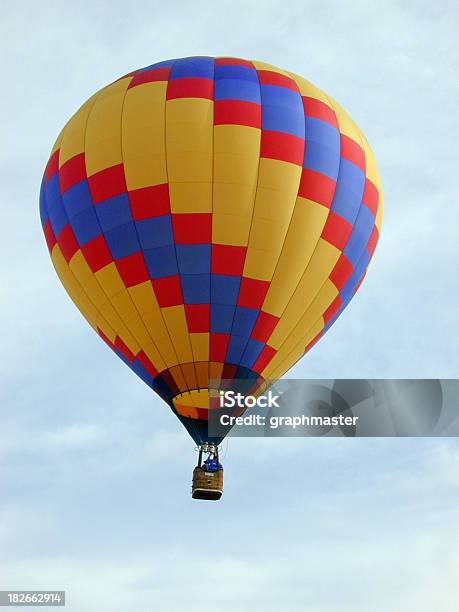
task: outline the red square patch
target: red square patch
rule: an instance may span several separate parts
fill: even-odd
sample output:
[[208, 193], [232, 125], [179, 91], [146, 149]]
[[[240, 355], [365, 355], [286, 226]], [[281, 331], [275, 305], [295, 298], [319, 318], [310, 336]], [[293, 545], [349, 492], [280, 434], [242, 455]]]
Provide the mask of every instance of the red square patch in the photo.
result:
[[134, 74], [133, 78], [129, 84], [128, 89], [136, 86], [151, 82], [167, 81], [169, 76], [170, 71], [170, 67], [164, 67], [160, 68], [156, 68], [142, 71], [138, 71]]
[[241, 276], [243, 272], [246, 252], [247, 248], [240, 246], [233, 246], [217, 244], [212, 244], [212, 254], [211, 271], [215, 274]]
[[212, 224], [212, 215], [209, 213], [187, 213], [183, 214], [172, 214], [172, 221], [175, 240], [176, 244], [207, 244], [211, 242]]
[[170, 213], [169, 188], [167, 183], [138, 189], [129, 192], [129, 197], [133, 218], [135, 220], [142, 220], [154, 217], [165, 215]]
[[54, 174], [58, 171], [59, 149], [57, 149], [48, 160], [45, 171], [45, 183], [47, 183]]
[[214, 125], [244, 125], [261, 129], [261, 105], [252, 102], [236, 100], [220, 100], [215, 102], [214, 109]]
[[366, 163], [365, 154], [362, 148], [359, 144], [349, 137], [341, 134], [340, 143], [341, 141], [341, 157], [349, 161], [354, 164], [361, 169], [365, 175], [366, 169]]
[[138, 360], [145, 369], [151, 375], [153, 379], [158, 375], [158, 371], [157, 370], [154, 366], [151, 361], [144, 352], [144, 351], [141, 350], [137, 356]]
[[94, 204], [96, 204], [107, 199], [126, 192], [127, 190], [125, 179], [123, 164], [119, 164], [100, 171], [88, 178], [88, 182], [90, 191]]
[[362, 202], [369, 208], [375, 217], [377, 213], [378, 207], [379, 197], [379, 193], [377, 189], [373, 183], [367, 178], [365, 182], [365, 186], [364, 193], [362, 198]]
[[135, 356], [126, 345], [119, 336], [116, 336], [115, 341], [115, 346], [127, 360], [131, 363], [135, 360]]
[[278, 322], [279, 318], [273, 315], [263, 311], [261, 311], [259, 315], [251, 335], [252, 338], [259, 341], [264, 343], [267, 342]]
[[223, 363], [225, 360], [228, 345], [229, 341], [229, 334], [215, 333], [210, 333], [210, 360]]
[[272, 346], [266, 345], [263, 349], [255, 363], [252, 367], [253, 370], [258, 373], [261, 373], [263, 370], [269, 363], [277, 352]]
[[333, 301], [323, 314], [324, 323], [327, 324], [333, 317], [341, 306], [342, 302], [340, 295], [338, 295]]
[[323, 229], [321, 237], [337, 248], [342, 251], [346, 245], [352, 230], [351, 224], [342, 217], [331, 210]]
[[73, 255], [78, 251], [79, 247], [73, 232], [69, 224], [67, 224], [62, 230], [57, 240], [66, 261], [69, 262]]
[[302, 97], [305, 116], [310, 117], [316, 118], [326, 122], [333, 126], [338, 127], [336, 116], [332, 108], [326, 104], [319, 100], [311, 97], [304, 96]]
[[160, 307], [168, 307], [183, 304], [183, 298], [181, 289], [180, 280], [178, 275], [166, 277], [152, 280], [153, 288]]
[[210, 323], [210, 304], [185, 304], [185, 311], [189, 332], [194, 333], [208, 332]]
[[85, 159], [84, 152], [73, 157], [64, 163], [59, 172], [59, 181], [61, 194], [65, 193], [69, 189], [74, 185], [86, 178]]
[[284, 161], [302, 166], [304, 157], [304, 152], [305, 144], [304, 139], [298, 137], [290, 134], [280, 132], [263, 130], [261, 140], [261, 150], [260, 157]]
[[226, 65], [243, 66], [248, 67], [253, 69], [254, 68], [253, 64], [249, 61], [238, 58], [228, 57], [220, 57], [215, 59], [215, 65], [218, 66]]
[[348, 280], [352, 274], [354, 270], [353, 266], [349, 259], [342, 253], [330, 275], [330, 279], [338, 290], [341, 290]]
[[43, 229], [47, 245], [50, 253], [51, 253], [56, 243], [56, 239], [49, 220], [48, 220], [44, 226]]
[[125, 257], [121, 258], [116, 261], [116, 266], [121, 276], [126, 287], [132, 287], [148, 280], [149, 276], [144, 260], [143, 256], [141, 252], [137, 252]]
[[270, 284], [269, 282], [246, 277], [242, 277], [238, 299], [238, 305], [241, 306], [260, 310], [262, 305]]
[[195, 77], [189, 78], [185, 77], [183, 78], [169, 80], [167, 90], [166, 99], [169, 100], [179, 98], [204, 98], [213, 100], [213, 89], [214, 83], [211, 79]]
[[374, 226], [368, 242], [367, 247], [368, 252], [370, 255], [370, 257], [372, 257], [378, 241], [379, 235], [377, 228]]
[[311, 200], [329, 208], [331, 207], [335, 191], [336, 183], [332, 179], [325, 175], [315, 171], [303, 168], [301, 178], [299, 190], [299, 196]]
[[113, 261], [113, 259], [106, 242], [104, 236], [98, 236], [86, 244], [81, 249], [86, 260], [92, 271], [95, 272], [104, 267]]
[[257, 70], [259, 79], [260, 85], [273, 85], [290, 89], [296, 92], [300, 92], [299, 91], [298, 87], [293, 79], [285, 75], [269, 70]]

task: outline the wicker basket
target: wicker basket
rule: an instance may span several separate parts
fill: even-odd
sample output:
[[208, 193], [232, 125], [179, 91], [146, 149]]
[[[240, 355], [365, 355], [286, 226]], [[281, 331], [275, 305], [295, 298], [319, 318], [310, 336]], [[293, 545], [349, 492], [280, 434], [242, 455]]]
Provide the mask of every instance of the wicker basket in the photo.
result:
[[223, 469], [214, 472], [206, 471], [202, 467], [196, 466], [193, 472], [192, 492], [192, 496], [194, 499], [217, 500], [221, 497], [223, 490]]

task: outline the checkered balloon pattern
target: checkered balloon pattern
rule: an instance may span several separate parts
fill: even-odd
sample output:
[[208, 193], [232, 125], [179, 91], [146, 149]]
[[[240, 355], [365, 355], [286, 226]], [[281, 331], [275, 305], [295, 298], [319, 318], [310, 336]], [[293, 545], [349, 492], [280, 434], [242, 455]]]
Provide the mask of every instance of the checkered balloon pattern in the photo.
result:
[[246, 379], [258, 384], [281, 377], [331, 326], [355, 294], [363, 279], [379, 237], [383, 208], [381, 184], [373, 154], [362, 132], [335, 101], [304, 78], [264, 63], [231, 58], [192, 57], [161, 62], [130, 73], [95, 93], [71, 118], [58, 136], [45, 170], [40, 197], [41, 221], [55, 270], [75, 305], [110, 348], [172, 408], [197, 443], [207, 441], [208, 392], [209, 380]]

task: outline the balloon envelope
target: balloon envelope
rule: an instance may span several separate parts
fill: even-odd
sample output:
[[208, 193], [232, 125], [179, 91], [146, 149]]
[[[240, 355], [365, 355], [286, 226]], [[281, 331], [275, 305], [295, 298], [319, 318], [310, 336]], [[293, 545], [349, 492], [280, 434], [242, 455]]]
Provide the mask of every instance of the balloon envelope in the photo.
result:
[[382, 215], [382, 193], [375, 160], [362, 132], [336, 102], [303, 78], [267, 64], [232, 58], [191, 57], [157, 63], [130, 73], [97, 92], [71, 118], [58, 137], [45, 170], [40, 199], [42, 225], [57, 274], [82, 315], [120, 358], [170, 405], [198, 444], [207, 440], [208, 380], [233, 379], [273, 380], [282, 376], [330, 327], [350, 301], [364, 277], [378, 239]]

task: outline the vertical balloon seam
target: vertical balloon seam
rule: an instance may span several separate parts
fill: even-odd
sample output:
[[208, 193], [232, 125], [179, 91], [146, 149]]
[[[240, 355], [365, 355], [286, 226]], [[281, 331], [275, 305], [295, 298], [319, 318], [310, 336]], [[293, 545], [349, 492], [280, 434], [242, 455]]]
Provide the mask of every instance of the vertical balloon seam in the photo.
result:
[[213, 58], [213, 107], [212, 130], [212, 175], [211, 198], [211, 225], [210, 248], [209, 285], [209, 311], [207, 324], [208, 332], [208, 350], [207, 373], [208, 387], [210, 390], [210, 322], [212, 298], [212, 267], [213, 245], [213, 225], [214, 203], [214, 188], [215, 166], [215, 62], [216, 58]]
[[[260, 146], [258, 158], [258, 167], [252, 206], [252, 212], [248, 235], [246, 252], [244, 258], [244, 264], [241, 275], [240, 282], [236, 298], [236, 305], [233, 314], [230, 330], [228, 335], [229, 337], [228, 345], [224, 363], [227, 363], [226, 359], [228, 354], [229, 344], [233, 331], [237, 308], [237, 304], [239, 299], [244, 271], [245, 263], [247, 258], [247, 254], [250, 242], [250, 237], [255, 214], [255, 209], [258, 189], [260, 174], [261, 151], [262, 127], [261, 123], [260, 130]], [[257, 69], [252, 61], [249, 61], [257, 77], [259, 89], [261, 112], [263, 108], [262, 101], [261, 85]], [[236, 362], [234, 365], [239, 366]]]
[[[292, 222], [297, 204], [301, 182], [301, 173], [298, 182], [297, 191], [295, 199], [295, 203], [293, 207], [288, 225], [282, 243], [281, 249], [275, 266], [271, 276], [270, 287], [274, 278], [279, 265], [282, 254]], [[304, 136], [302, 167], [303, 167], [305, 151], [306, 147], [306, 133]], [[268, 291], [263, 300], [257, 319], [257, 321], [259, 317], [264, 305], [265, 305]], [[301, 99], [301, 93], [297, 84], [293, 78], [291, 78], [297, 88], [297, 91]], [[249, 342], [249, 338], [248, 338], [244, 347], [244, 352]], [[248, 377], [248, 372], [246, 372], [244, 376], [240, 377], [244, 379]], [[305, 117], [303, 112], [303, 121], [305, 124]]]
[[[183, 307], [185, 315], [186, 328], [188, 335], [188, 339], [192, 360], [191, 364], [192, 364], [195, 375], [196, 382], [196, 386], [188, 389], [190, 399], [194, 408], [201, 407], [196, 405], [197, 399], [191, 391], [201, 391], [198, 373], [196, 366], [198, 361], [195, 355], [195, 350], [192, 343], [191, 334], [193, 333], [190, 329], [188, 318], [186, 316], [185, 299], [182, 284], [182, 276], [180, 272], [180, 267], [177, 255], [177, 266], [179, 271], [180, 283], [182, 289], [183, 303]], [[212, 157], [212, 178], [211, 187], [212, 191], [211, 200], [211, 214], [212, 216], [213, 198], [213, 154]], [[209, 373], [209, 354], [208, 352], [207, 369]], [[213, 146], [213, 119], [212, 121], [212, 148]], [[209, 297], [210, 295], [210, 269], [209, 270]], [[211, 254], [211, 250], [210, 253], [209, 268], [210, 268]], [[174, 241], [174, 248], [176, 252], [176, 244]], [[182, 391], [177, 395], [183, 395]], [[214, 65], [214, 58], [209, 58], [212, 59]], [[184, 60], [187, 58], [182, 58], [180, 59]], [[167, 161], [167, 154], [166, 159]]]
[[[238, 378], [244, 378], [245, 374], [249, 375], [249, 370], [241, 365], [240, 357], [237, 361], [229, 358], [229, 352], [230, 342], [233, 335], [234, 325], [236, 315], [238, 298], [241, 290], [241, 284], [239, 284], [235, 301], [234, 309], [232, 314], [230, 327], [228, 335], [228, 345], [226, 349], [226, 355], [223, 359], [222, 368], [222, 376], [228, 378], [235, 375]], [[252, 226], [255, 214], [255, 207], [256, 197], [258, 190], [258, 183], [261, 155], [261, 136], [258, 137], [258, 147], [256, 165], [256, 177], [253, 183], [253, 193], [250, 220], [250, 224], [246, 241], [246, 252], [249, 244], [249, 236]], [[251, 69], [255, 76], [258, 84], [259, 100], [257, 104], [260, 108], [261, 113], [261, 104], [260, 85], [257, 72], [253, 63], [246, 60], [241, 60]], [[225, 365], [233, 365], [236, 369], [232, 375], [227, 371], [225, 372]], [[255, 128], [259, 135], [261, 134], [261, 127], [247, 125], [249, 130]], [[229, 127], [239, 127], [240, 123], [236, 122], [229, 121]], [[239, 279], [241, 281], [244, 274], [242, 270]], [[247, 251], [244, 255], [244, 262], [246, 261]], [[236, 60], [238, 58], [227, 58]]]
[[[208, 58], [212, 60], [212, 123], [211, 127], [212, 137], [212, 169], [211, 192], [211, 221], [213, 216], [213, 190], [214, 168], [214, 135], [215, 91], [215, 58]], [[195, 357], [195, 350], [191, 341], [191, 331], [189, 328], [189, 323], [187, 318], [186, 320], [187, 328], [190, 342], [192, 358], [193, 358], [193, 366], [195, 370], [196, 380], [196, 389], [199, 393], [201, 389], [196, 365], [197, 361]], [[209, 305], [211, 301], [211, 268], [212, 246], [212, 236], [210, 242], [209, 276]], [[207, 370], [209, 375], [210, 340], [210, 304], [209, 306], [209, 329], [208, 334], [209, 336]], [[191, 392], [190, 397], [194, 407], [201, 408], [195, 403], [199, 400]], [[207, 387], [208, 385], [208, 377], [207, 379]], [[184, 303], [184, 310], [185, 308], [185, 301]]]
[[[164, 157], [166, 174], [166, 178], [169, 196], [169, 202], [171, 213], [171, 223], [172, 221], [172, 216], [171, 195], [169, 179], [167, 148], [167, 106], [168, 102], [167, 93], [170, 82], [170, 75], [174, 66], [180, 61], [180, 57], [172, 61], [170, 67], [170, 71], [167, 77], [166, 91], [164, 103]], [[183, 389], [178, 388], [181, 393], [191, 392], [191, 390], [183, 369], [183, 365], [180, 358], [168, 326], [163, 316], [162, 307], [160, 307], [160, 312], [163, 319], [174, 350], [177, 354], [177, 364], [182, 374], [187, 389]], [[174, 232], [172, 223], [172, 230], [174, 238], [172, 245], [174, 252], [175, 260], [179, 276], [180, 288], [182, 295], [182, 300], [184, 300], [182, 284], [176, 246]], [[176, 411], [173, 401], [173, 393], [171, 389], [171, 395], [170, 406], [175, 413]], [[193, 361], [193, 368], [196, 379], [197, 378], [197, 374], [195, 365]], [[189, 340], [191, 352], [192, 351], [190, 338]], [[167, 372], [170, 368], [165, 368]]]
[[[213, 249], [212, 230], [212, 225], [214, 202], [214, 166], [215, 158], [214, 160], [215, 152], [215, 58], [212, 58], [213, 74], [212, 72], [213, 86], [212, 117], [212, 155], [211, 159], [212, 167], [211, 198], [211, 225], [210, 248], [209, 273], [209, 312], [207, 324], [208, 331], [207, 332], [208, 339], [207, 348], [207, 385], [209, 389], [210, 369], [210, 323], [211, 293], [211, 281], [212, 277], [211, 273], [212, 265], [212, 253]], [[190, 340], [193, 358], [195, 360], [193, 346]], [[189, 324], [187, 320], [187, 326], [190, 335]], [[199, 381], [197, 376], [197, 384], [199, 385]], [[198, 385], [198, 391], [200, 389]]]
[[[169, 179], [167, 156], [167, 91], [169, 87], [170, 79], [170, 73], [177, 62], [181, 59], [177, 58], [170, 61], [170, 70], [167, 76], [165, 97], [163, 106], [164, 142], [164, 159], [166, 175], [166, 180], [168, 192], [170, 213], [172, 223], [171, 195]], [[159, 309], [162, 320], [163, 319], [166, 330], [175, 354], [177, 358], [177, 366], [180, 371], [186, 388], [182, 388], [176, 383], [180, 393], [190, 393], [190, 387], [183, 368], [183, 364], [176, 349], [174, 340], [167, 323], [163, 315], [162, 307], [160, 305]], [[177, 272], [179, 276], [180, 288], [183, 301], [183, 290], [180, 276], [176, 244], [174, 239], [172, 245], [174, 253]], [[174, 413], [178, 415], [172, 398], [176, 397], [166, 381], [171, 397], [168, 403]], [[170, 371], [171, 368], [166, 364], [165, 372], [169, 372], [175, 383], [175, 376]], [[193, 361], [193, 369], [196, 378], [197, 375], [195, 366]], [[191, 341], [189, 338], [190, 348], [191, 352]], [[159, 372], [161, 377], [164, 372]], [[173, 233], [173, 225], [172, 230]]]
[[[321, 235], [319, 235], [315, 246], [311, 253], [305, 268], [296, 286], [286, 304], [279, 318], [280, 322], [285, 313], [297, 292], [308, 270], [310, 264], [314, 257], [321, 239]], [[338, 179], [341, 167], [341, 143], [339, 144], [340, 150], [340, 158], [338, 170], [333, 190], [332, 203], [335, 196]], [[284, 343], [289, 338], [290, 338], [296, 327], [301, 319], [301, 317], [292, 326], [288, 335], [284, 339]], [[339, 132], [339, 123], [334, 108], [330, 106], [330, 107], [334, 114], [338, 127]], [[324, 222], [324, 226], [328, 219], [329, 218], [332, 204], [331, 204]], [[269, 370], [270, 362], [264, 368]], [[311, 300], [310, 305], [314, 300], [317, 294]], [[306, 315], [307, 310], [301, 315], [302, 316]], [[305, 123], [306, 121], [306, 114], [305, 116]], [[300, 356], [298, 360], [302, 357]]]
[[[190, 391], [188, 382], [183, 371], [182, 363], [178, 355], [176, 347], [168, 326], [162, 312], [162, 308], [158, 305], [158, 310], [164, 325], [164, 329], [171, 344], [171, 347], [175, 356], [176, 364], [180, 371], [186, 388], [179, 389], [182, 394]], [[167, 188], [169, 194], [169, 182], [167, 164], [167, 149], [166, 136], [167, 122], [166, 118], [167, 106], [167, 90], [169, 83], [169, 75], [166, 82], [166, 91], [163, 106], [163, 111], [164, 151], [163, 149]], [[173, 413], [177, 415], [187, 430], [188, 426], [177, 412], [173, 402], [173, 392], [166, 381], [165, 383], [169, 391], [169, 399], [163, 398], [169, 406]], [[170, 368], [166, 360], [163, 358], [165, 366], [165, 370], [159, 371], [157, 376], [161, 377], [164, 371], [169, 372]], [[173, 244], [176, 266], [178, 271], [178, 261], [175, 241]], [[170, 60], [170, 69], [175, 64], [177, 60]], [[152, 379], [152, 387], [154, 391], [154, 379]], [[194, 370], [196, 376], [196, 371], [194, 363], [192, 361]], [[172, 378], [175, 382], [175, 377], [171, 374]], [[156, 295], [152, 287], [155, 297], [157, 301]], [[189, 338], [190, 346], [191, 350], [191, 342]], [[158, 348], [159, 355], [161, 354]]]
[[[213, 82], [214, 88], [213, 92], [214, 104], [213, 131], [213, 141], [212, 164], [212, 208], [211, 217], [212, 221], [211, 224], [212, 228], [211, 233], [211, 263], [214, 250], [214, 197], [215, 191], [214, 187], [215, 171], [215, 138], [216, 134], [215, 113], [215, 98], [216, 84], [215, 77], [216, 61], [221, 58], [217, 57], [214, 60], [214, 65]], [[209, 278], [210, 283], [209, 300], [209, 352], [207, 389], [210, 389], [210, 373], [211, 361], [210, 357], [211, 343], [211, 333], [210, 320], [212, 309], [212, 266], [211, 268]], [[221, 377], [223, 374], [223, 368], [222, 370]]]
[[[126, 88], [121, 105], [120, 118], [120, 146], [121, 160], [123, 167], [123, 172], [125, 176], [125, 170], [123, 146], [123, 128], [125, 117], [125, 104], [126, 98], [129, 88]], [[145, 326], [149, 337], [152, 343], [156, 348], [160, 356], [167, 366], [167, 362], [156, 344], [147, 326]], [[134, 221], [133, 226], [140, 248], [142, 244], [136, 223]], [[131, 295], [130, 300], [138, 314], [141, 321], [143, 322], [143, 317]], [[132, 206], [131, 199], [129, 196], [129, 189], [127, 189], [127, 196], [129, 201], [129, 205], [132, 213]], [[175, 356], [177, 357], [177, 363], [179, 363], [178, 357], [176, 354], [173, 343], [171, 341]], [[165, 330], [169, 334], [168, 329], [165, 323]], [[142, 260], [145, 262], [142, 249]], [[123, 321], [127, 327], [127, 323], [123, 317]], [[143, 348], [140, 343], [140, 349], [143, 350]], [[125, 283], [123, 282], [127, 291]]]
[[[173, 230], [174, 240], [172, 245], [174, 250], [179, 278], [183, 302], [182, 303], [188, 334], [188, 341], [192, 358], [191, 365], [193, 369], [196, 381], [196, 385], [198, 385], [198, 374], [194, 357], [194, 353], [189, 330], [188, 323], [185, 313], [185, 301], [180, 270], [179, 260], [178, 258], [174, 232], [174, 228]], [[164, 128], [165, 134], [164, 138], [165, 146], [165, 157], [166, 173], [168, 188], [169, 190], [169, 178], [167, 156], [167, 109], [168, 101], [166, 92], [166, 97], [164, 107]], [[181, 370], [185, 379], [186, 389], [179, 389], [180, 393], [175, 395], [170, 402], [173, 406], [173, 399], [178, 395], [188, 392], [192, 403], [194, 406], [194, 398], [192, 393], [190, 392], [196, 389], [190, 386], [188, 381], [185, 376], [185, 373], [182, 367], [183, 365], [179, 357], [178, 361]], [[175, 64], [186, 58], [180, 58], [173, 61], [171, 65], [171, 73]], [[169, 89], [170, 79], [170, 74], [169, 72], [167, 87]], [[171, 219], [172, 217], [172, 207], [171, 209]]]
[[[191, 391], [200, 390], [198, 372], [196, 366], [196, 360], [194, 354], [195, 353], [191, 339], [191, 334], [188, 321], [185, 314], [186, 328], [188, 337], [187, 338], [190, 348], [192, 359], [190, 363], [193, 369], [196, 382], [196, 387], [190, 387], [187, 380], [185, 380], [187, 386], [186, 390], [180, 390], [180, 393], [176, 394], [174, 398], [184, 393], [188, 392], [193, 406], [196, 407], [195, 398]], [[176, 258], [177, 268], [180, 273], [180, 268], [177, 253], [176, 244], [174, 241], [173, 246]], [[179, 274], [180, 285], [182, 292], [183, 303], [182, 305], [185, 313], [185, 305], [181, 274]], [[167, 139], [165, 136], [166, 150], [166, 175], [167, 173]], [[173, 61], [173, 65], [178, 61], [185, 60], [188, 58], [182, 58]], [[166, 95], [165, 109], [165, 113], [167, 117], [167, 97]], [[165, 132], [167, 129], [167, 121], [165, 118], [164, 126]], [[182, 363], [179, 364], [182, 371]], [[169, 177], [167, 180], [169, 186]], [[169, 80], [168, 85], [169, 87]]]
[[[166, 174], [166, 179], [169, 196], [169, 204], [171, 219], [172, 233], [174, 239], [171, 245], [174, 253], [174, 259], [178, 276], [179, 276], [180, 291], [182, 295], [183, 302], [183, 291], [180, 274], [175, 238], [173, 230], [171, 192], [169, 180], [168, 163], [167, 130], [168, 91], [170, 84], [170, 75], [172, 70], [176, 63], [180, 61], [179, 57], [172, 62], [167, 78], [163, 111], [164, 115], [164, 159]], [[161, 305], [159, 309], [172, 345], [177, 357], [177, 363], [178, 367], [182, 373], [185, 387], [181, 389], [178, 384], [177, 387], [182, 393], [189, 393], [190, 389], [189, 383], [184, 370], [182, 360], [179, 355], [178, 347], [176, 348], [176, 339], [170, 328], [170, 324], [166, 320], [163, 314], [163, 308]], [[175, 406], [173, 401], [174, 393], [167, 383], [166, 383], [170, 391], [170, 405], [173, 411], [175, 411]], [[166, 372], [170, 372], [171, 368], [167, 365]], [[175, 382], [175, 378], [171, 372], [172, 377]]]

